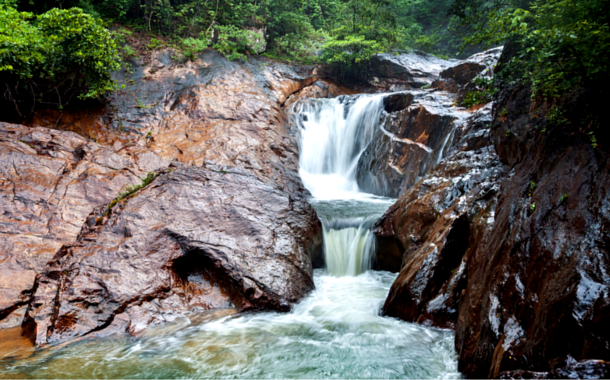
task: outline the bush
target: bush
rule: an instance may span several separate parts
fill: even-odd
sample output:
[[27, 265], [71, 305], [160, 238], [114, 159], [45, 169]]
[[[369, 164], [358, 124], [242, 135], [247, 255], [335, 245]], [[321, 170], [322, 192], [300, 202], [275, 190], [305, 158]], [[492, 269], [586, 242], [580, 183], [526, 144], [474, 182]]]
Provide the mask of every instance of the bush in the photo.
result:
[[4, 100], [13, 104], [17, 112], [23, 116], [41, 104], [52, 105], [62, 108], [75, 96], [81, 99], [100, 98], [114, 89], [114, 83], [111, 79], [110, 72], [120, 69], [118, 50], [110, 32], [102, 26], [101, 22], [86, 14], [79, 7], [67, 10], [53, 9], [35, 18], [32, 13], [20, 12], [7, 6], [0, 6], [0, 17], [3, 21], [0, 25], [0, 78], [5, 85]]
[[375, 40], [366, 40], [364, 36], [359, 36], [349, 35], [342, 39], [338, 39], [330, 38], [324, 47], [322, 59], [325, 63], [338, 68], [343, 76], [348, 75], [354, 75], [367, 63], [373, 55], [383, 52], [383, 45]]

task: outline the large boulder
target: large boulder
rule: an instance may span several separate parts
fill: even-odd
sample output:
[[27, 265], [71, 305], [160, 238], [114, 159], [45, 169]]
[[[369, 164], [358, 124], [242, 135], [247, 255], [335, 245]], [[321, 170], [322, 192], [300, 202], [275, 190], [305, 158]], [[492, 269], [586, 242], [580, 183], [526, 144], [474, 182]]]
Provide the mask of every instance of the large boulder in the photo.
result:
[[[486, 234], [493, 216], [498, 183], [502, 177], [503, 169], [495, 152], [489, 144], [487, 124], [478, 122], [480, 116], [488, 110], [480, 110], [471, 116], [457, 133], [459, 137], [455, 143], [454, 153], [442, 161], [405, 193], [372, 228], [377, 238], [377, 253], [379, 261], [391, 265], [383, 269], [401, 271], [391, 289], [383, 309], [385, 314], [406, 320], [446, 328], [454, 328], [459, 300], [465, 285], [465, 264], [472, 249], [472, 244]], [[470, 143], [473, 139], [487, 141], [483, 146]]]
[[511, 174], [502, 184], [492, 231], [470, 259], [466, 293], [460, 304], [456, 339], [460, 360], [460, 370], [470, 377], [498, 376], [500, 372], [519, 369], [545, 371], [560, 368], [571, 360], [604, 359], [610, 357], [610, 331], [605, 324], [610, 312], [610, 259], [608, 243], [610, 239], [610, 160], [607, 151], [593, 148], [587, 134], [575, 132], [570, 122], [562, 126], [552, 125], [543, 115], [549, 115], [551, 104], [532, 105], [531, 92], [526, 88], [516, 87], [504, 90], [496, 107], [492, 134], [500, 159], [512, 168]]
[[[6, 275], [0, 283], [8, 292], [0, 313], [0, 328], [21, 323], [25, 305], [29, 304], [26, 334], [39, 345], [92, 333], [107, 334], [116, 331], [136, 332], [150, 324], [165, 321], [194, 311], [221, 308], [286, 310], [312, 288], [310, 261], [320, 248], [321, 228], [314, 211], [305, 201], [307, 195], [298, 176], [298, 142], [288, 127], [288, 119], [282, 107], [288, 98], [317, 81], [314, 67], [284, 65], [265, 58], [252, 57], [248, 63], [231, 62], [211, 50], [201, 53], [194, 62], [175, 61], [170, 50], [152, 53], [149, 62], [138, 59], [112, 75], [123, 88], [113, 94], [106, 105], [64, 108], [63, 112], [48, 110], [27, 121], [32, 128], [21, 126], [11, 142], [17, 152], [5, 151], [18, 158], [6, 158], [6, 198], [11, 208], [22, 198], [28, 201], [4, 213], [10, 216], [6, 247], [8, 262], [1, 269]], [[103, 211], [127, 185], [136, 184], [149, 172], [167, 167], [171, 161], [176, 168], [182, 165], [193, 166], [191, 174], [171, 174], [172, 184], [163, 186], [186, 196], [193, 189], [207, 188], [210, 202], [189, 203], [185, 198], [180, 210], [156, 209], [153, 203], [146, 205], [148, 223], [165, 223], [180, 234], [189, 234], [172, 224], [197, 214], [202, 222], [213, 204], [226, 205], [208, 223], [193, 229], [215, 241], [228, 244], [228, 248], [216, 247], [220, 255], [237, 255], [219, 270], [201, 266], [187, 244], [184, 252], [172, 250], [171, 242], [154, 257], [166, 260], [156, 264], [123, 255], [120, 232], [109, 232], [107, 225], [117, 219], [120, 207], [105, 217]], [[40, 150], [37, 142], [25, 136], [32, 131], [43, 129], [54, 136], [52, 149]], [[138, 244], [149, 239], [171, 239], [171, 235], [156, 235], [154, 224], [130, 226], [139, 234]], [[68, 290], [52, 284], [59, 269], [79, 266], [81, 261], [98, 266], [90, 273], [79, 267], [80, 278], [70, 268], [61, 281]], [[80, 304], [72, 298], [48, 301], [48, 292], [89, 295], [91, 304]], [[220, 165], [224, 181], [208, 181], [209, 173], [200, 167]], [[256, 218], [248, 228], [239, 229], [231, 222], [241, 214], [246, 218]], [[128, 283], [146, 297], [139, 301], [131, 300]], [[107, 286], [116, 291], [105, 296], [86, 290]], [[121, 281], [106, 277], [114, 272], [114, 265], [134, 266], [121, 268]], [[34, 232], [17, 232], [20, 224], [36, 226]], [[22, 155], [32, 162], [25, 172], [13, 169], [24, 165]], [[52, 154], [63, 144], [69, 144], [60, 158]], [[39, 176], [33, 167], [52, 167]], [[97, 238], [103, 236], [117, 245], [110, 246]], [[94, 293], [105, 299], [97, 307]], [[208, 257], [206, 262], [218, 263], [218, 257]], [[167, 281], [183, 284], [167, 288]], [[190, 265], [200, 271], [189, 275]], [[234, 243], [236, 235], [244, 236], [241, 242]], [[173, 201], [166, 199], [167, 209], [171, 208]], [[187, 204], [191, 206], [187, 214], [182, 214]], [[37, 247], [31, 252], [22, 247], [33, 247]], [[266, 225], [253, 226], [257, 220]], [[33, 294], [36, 302], [28, 302]]]
[[569, 123], [554, 125], [544, 116], [550, 113], [552, 104], [540, 103], [533, 105], [530, 89], [516, 86], [504, 89], [494, 109], [491, 129], [481, 129], [472, 118], [468, 124], [476, 127], [459, 133], [457, 152], [450, 155], [399, 199], [373, 229], [379, 240], [378, 255], [397, 258], [402, 261], [402, 270], [392, 287], [383, 309], [384, 314], [439, 327], [455, 329], [460, 371], [468, 377], [520, 377], [591, 376], [607, 373], [607, 363], [603, 362], [610, 354], [610, 334], [604, 323], [610, 314], [610, 258], [608, 252], [610, 237], [610, 197], [606, 189], [610, 186], [610, 162], [607, 150], [593, 148], [587, 134], [575, 131]]
[[227, 308], [287, 311], [313, 288], [311, 257], [315, 255], [320, 245], [320, 225], [315, 213], [302, 196], [288, 194], [240, 170], [208, 164], [203, 167], [182, 166], [159, 174], [154, 182], [112, 208], [97, 209], [90, 216], [77, 241], [62, 248], [37, 279], [35, 292], [24, 321], [25, 334], [38, 346], [86, 335], [124, 331], [136, 332], [146, 325], [165, 321], [190, 312]]
[[34, 279], [61, 246], [75, 240], [86, 218], [94, 207], [108, 203], [127, 185], [137, 183], [151, 171], [166, 167], [169, 163], [147, 149], [136, 145], [126, 146], [116, 153], [111, 150], [71, 132], [53, 130], [45, 128], [31, 128], [21, 125], [0, 123], [0, 224], [2, 231], [0, 238], [0, 329], [20, 325], [25, 305], [29, 302], [34, 285]]

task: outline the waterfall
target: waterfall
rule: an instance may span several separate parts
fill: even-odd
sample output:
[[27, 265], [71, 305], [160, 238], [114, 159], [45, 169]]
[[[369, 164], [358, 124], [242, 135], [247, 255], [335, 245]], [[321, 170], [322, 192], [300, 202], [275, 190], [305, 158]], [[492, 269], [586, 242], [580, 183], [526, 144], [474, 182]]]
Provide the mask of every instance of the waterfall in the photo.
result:
[[345, 97], [318, 100], [312, 99], [305, 103], [299, 104], [296, 109], [301, 119], [300, 174], [304, 184], [317, 199], [342, 199], [354, 197], [354, 193], [359, 193], [356, 177], [356, 171], [359, 157], [369, 144], [378, 125], [383, 109], [383, 96], [362, 96], [355, 98]]
[[374, 259], [375, 240], [370, 230], [371, 225], [378, 219], [388, 206], [388, 201], [360, 192], [356, 179], [357, 164], [361, 155], [371, 141], [383, 114], [383, 94], [373, 96], [343, 97], [332, 99], [312, 99], [296, 105], [294, 110], [301, 128], [300, 159], [300, 168], [299, 172], [305, 186], [313, 195], [311, 202], [318, 213], [323, 225], [324, 239], [324, 253], [328, 272], [335, 276], [355, 276], [369, 269]]

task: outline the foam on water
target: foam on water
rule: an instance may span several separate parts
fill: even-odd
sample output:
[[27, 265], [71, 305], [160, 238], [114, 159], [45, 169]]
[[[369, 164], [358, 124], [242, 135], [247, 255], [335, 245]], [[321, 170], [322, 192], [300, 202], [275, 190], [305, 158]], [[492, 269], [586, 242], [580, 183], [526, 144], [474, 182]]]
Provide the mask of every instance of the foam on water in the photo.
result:
[[324, 269], [315, 270], [316, 289], [289, 313], [252, 313], [222, 316], [210, 321], [202, 315], [160, 327], [149, 329], [140, 337], [123, 336], [81, 341], [56, 350], [39, 351], [28, 359], [12, 362], [0, 362], [0, 377], [66, 378], [247, 378], [457, 378], [452, 332], [430, 330], [424, 327], [380, 316], [378, 312], [396, 275], [388, 272], [369, 271], [358, 276], [331, 277]]

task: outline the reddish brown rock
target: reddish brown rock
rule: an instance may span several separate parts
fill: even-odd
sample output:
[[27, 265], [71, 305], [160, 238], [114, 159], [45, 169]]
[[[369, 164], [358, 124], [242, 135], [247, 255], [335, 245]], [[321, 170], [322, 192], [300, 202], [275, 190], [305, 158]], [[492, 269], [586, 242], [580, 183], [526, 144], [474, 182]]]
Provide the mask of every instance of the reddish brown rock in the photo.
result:
[[[222, 270], [203, 269], [200, 259], [185, 251], [178, 254], [171, 236], [159, 237], [158, 245], [168, 244], [161, 268], [151, 265], [140, 267], [141, 272], [121, 267], [123, 279], [148, 296], [132, 302], [128, 285], [123, 284], [117, 310], [113, 293], [95, 308], [80, 304], [64, 314], [59, 312], [70, 303], [48, 304], [47, 294], [60, 288], [52, 274], [40, 276], [35, 297], [39, 303], [31, 303], [27, 332], [38, 345], [88, 334], [102, 335], [117, 331], [137, 332], [149, 324], [166, 321], [193, 311], [234, 307], [285, 310], [312, 288], [309, 257], [316, 255], [321, 239], [321, 228], [314, 211], [304, 200], [305, 194], [298, 176], [297, 142], [288, 129], [286, 116], [281, 106], [292, 95], [316, 81], [317, 77], [312, 67], [296, 67], [254, 57], [247, 63], [229, 62], [214, 51], [206, 51], [193, 62], [174, 62], [170, 50], [153, 54], [150, 62], [135, 62], [113, 76], [124, 88], [112, 95], [108, 104], [41, 113], [28, 123], [77, 132], [86, 138], [70, 135], [102, 150], [88, 152], [84, 161], [81, 147], [54, 163], [54, 175], [71, 180], [69, 190], [78, 193], [73, 197], [62, 188], [53, 193], [53, 178], [44, 190], [55, 195], [64, 206], [52, 211], [60, 214], [62, 226], [69, 229], [70, 234], [54, 229], [62, 238], [54, 238], [53, 244], [39, 244], [37, 249], [45, 249], [44, 254], [28, 255], [11, 273], [7, 264], [1, 269], [20, 280], [24, 292], [10, 296], [18, 300], [7, 305], [0, 319], [29, 299], [35, 276], [64, 244], [46, 272], [78, 264], [85, 254], [80, 247], [91, 239], [98, 215], [91, 214], [85, 227], [82, 223], [96, 206], [108, 204], [125, 185], [136, 182], [148, 172], [166, 166], [171, 159], [199, 167], [212, 160], [242, 174], [227, 175], [213, 202], [226, 203], [226, 208], [218, 212], [218, 222], [199, 227], [201, 234], [212, 236], [219, 242], [231, 241], [231, 253], [240, 264], [225, 265]], [[94, 255], [99, 273], [73, 278], [68, 293], [100, 296], [100, 281], [115, 272], [114, 265], [138, 265], [136, 258], [109, 261]], [[223, 191], [251, 201], [245, 207], [255, 217], [264, 201], [277, 203], [266, 207], [279, 212], [274, 216], [256, 216], [267, 224], [256, 227], [254, 221], [247, 231], [234, 229], [231, 198], [222, 195]], [[153, 223], [165, 214], [168, 225], [189, 217], [176, 209], [170, 215], [151, 204], [146, 217]], [[79, 162], [84, 169], [74, 178], [67, 176], [65, 160]], [[182, 188], [186, 193], [193, 187], [199, 190], [206, 182], [202, 173], [200, 186], [186, 175]], [[209, 205], [200, 203], [187, 211], [203, 218]], [[270, 192], [265, 200], [249, 198], [250, 192]], [[142, 226], [139, 234], [155, 234], [154, 225]], [[88, 160], [103, 168], [96, 171], [83, 165]], [[235, 243], [236, 233], [253, 239]], [[40, 217], [40, 229], [47, 228], [48, 220]], [[26, 205], [27, 212], [39, 213], [35, 206]], [[284, 268], [284, 264], [301, 270], [302, 274]], [[109, 241], [119, 242], [119, 238], [108, 232]], [[97, 249], [113, 249], [98, 241]], [[92, 181], [96, 181], [92, 191], [85, 187]], [[220, 259], [207, 257], [207, 261], [218, 263]], [[36, 164], [45, 156], [39, 151]], [[104, 149], [89, 139], [107, 145]], [[22, 150], [31, 149], [25, 144], [19, 143]], [[56, 135], [67, 134], [61, 131], [49, 131]], [[48, 334], [37, 328], [42, 323]], [[85, 196], [89, 203], [77, 203]], [[82, 227], [83, 235], [74, 243]], [[45, 313], [50, 308], [60, 314]], [[239, 181], [248, 177], [248, 185]], [[78, 254], [66, 254], [79, 248]], [[75, 263], [65, 261], [74, 256]]]
[[529, 90], [524, 88], [511, 88], [504, 91], [497, 105], [492, 133], [500, 158], [512, 167], [512, 175], [503, 182], [497, 208], [494, 226], [488, 238], [470, 259], [466, 294], [461, 303], [455, 342], [460, 356], [459, 369], [469, 377], [498, 376], [501, 371], [518, 370], [550, 371], [568, 360], [603, 359], [610, 357], [610, 332], [605, 322], [610, 314], [610, 261], [608, 249], [610, 238], [610, 197], [607, 190], [610, 186], [610, 162], [606, 151], [592, 148], [586, 135], [577, 133], [568, 125], [561, 127], [549, 125], [544, 117], [544, 104], [533, 107]]
[[256, 309], [286, 311], [313, 288], [311, 256], [315, 255], [320, 245], [320, 223], [308, 203], [298, 194], [290, 195], [240, 170], [208, 164], [202, 168], [181, 166], [170, 172], [160, 174], [154, 182], [114, 207], [101, 224], [95, 220], [106, 209], [99, 209], [91, 215], [77, 242], [60, 250], [36, 282], [36, 289], [24, 322], [25, 334], [38, 346], [99, 332], [104, 329], [125, 331], [190, 312], [235, 307], [241, 310]]
[[77, 236], [85, 219], [94, 207], [111, 202], [126, 185], [138, 182], [147, 172], [169, 165], [147, 149], [136, 146], [129, 146], [116, 153], [74, 133], [40, 128], [29, 128], [22, 125], [0, 123], [0, 224], [2, 231], [0, 238], [0, 320], [3, 328], [20, 325], [22, 313], [18, 310], [29, 301], [35, 277], [63, 244], [72, 242]]
[[358, 185], [362, 190], [370, 193], [392, 197], [397, 197], [402, 194], [427, 172], [433, 168], [447, 153], [453, 142], [454, 133], [470, 115], [465, 109], [452, 106], [451, 95], [437, 90], [426, 91], [412, 91], [390, 95], [385, 103], [386, 112], [380, 128], [376, 131], [372, 141], [360, 157], [357, 170]]
[[292, 105], [302, 100], [310, 98], [314, 98], [318, 99], [323, 98], [331, 98], [343, 95], [351, 95], [356, 94], [355, 90], [342, 86], [326, 80], [318, 80], [312, 84], [293, 94], [286, 100], [283, 106], [287, 109]]
[[294, 191], [299, 189], [297, 143], [287, 130], [287, 118], [281, 107], [291, 95], [314, 83], [318, 78], [313, 67], [285, 65], [262, 57], [252, 57], [247, 64], [229, 61], [215, 51], [207, 50], [193, 62], [173, 62], [171, 50], [154, 53], [149, 63], [135, 62], [128, 68], [112, 75], [125, 88], [112, 95], [109, 106], [65, 111], [61, 114], [50, 111], [36, 117], [30, 124], [72, 130], [118, 149], [129, 143], [138, 142], [166, 160], [176, 159], [189, 165], [201, 165], [206, 159], [221, 164], [239, 167], [248, 172]]

